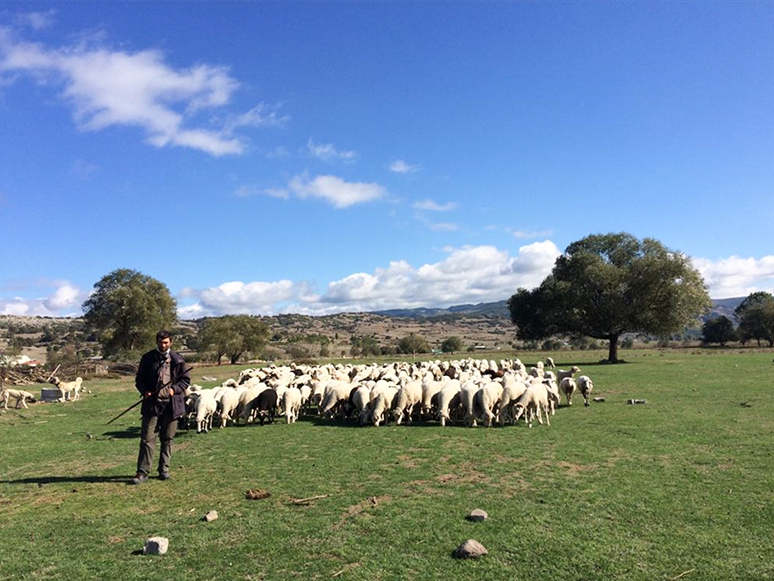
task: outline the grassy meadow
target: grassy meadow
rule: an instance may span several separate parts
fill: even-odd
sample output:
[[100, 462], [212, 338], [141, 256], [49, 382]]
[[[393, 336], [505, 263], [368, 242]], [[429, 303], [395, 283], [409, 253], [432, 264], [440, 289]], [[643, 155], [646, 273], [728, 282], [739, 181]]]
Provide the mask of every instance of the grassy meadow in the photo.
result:
[[[139, 437], [139, 412], [133, 411], [108, 426], [106, 422], [137, 400], [132, 379], [88, 381], [82, 401], [31, 405], [29, 409], [0, 411], [0, 580], [286, 580], [291, 579], [454, 580], [719, 580], [774, 579], [774, 391], [772, 351], [689, 349], [623, 351], [627, 365], [598, 365], [600, 352], [553, 352], [559, 368], [575, 364], [595, 381], [594, 395], [607, 400], [584, 409], [580, 395], [572, 407], [559, 407], [550, 426], [441, 427], [436, 423], [364, 428], [307, 417], [295, 424], [229, 427], [202, 434], [178, 431], [170, 481], [152, 479], [139, 487], [126, 484], [134, 473]], [[237, 375], [239, 367], [195, 368], [191, 378], [207, 387]], [[480, 541], [490, 553], [477, 560], [454, 560], [452, 551], [469, 537]], [[146, 537], [168, 536], [170, 551], [161, 557], [140, 555]], [[465, 517], [475, 507], [488, 511], [486, 522], [469, 522]], [[246, 500], [246, 489], [264, 489], [272, 494], [263, 500]], [[518, 354], [528, 366], [546, 354]], [[211, 509], [220, 517], [209, 524], [201, 519]], [[645, 405], [626, 405], [629, 398], [646, 399]], [[201, 376], [217, 376], [218, 382], [201, 382]], [[301, 506], [291, 500], [318, 497]]]

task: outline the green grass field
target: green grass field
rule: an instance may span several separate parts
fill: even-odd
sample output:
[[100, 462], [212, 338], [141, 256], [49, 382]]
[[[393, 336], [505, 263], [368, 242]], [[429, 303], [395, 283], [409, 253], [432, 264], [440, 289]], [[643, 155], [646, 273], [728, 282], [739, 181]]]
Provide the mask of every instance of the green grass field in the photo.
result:
[[[106, 422], [137, 400], [131, 379], [90, 381], [81, 402], [45, 404], [0, 413], [0, 579], [242, 580], [328, 579], [407, 580], [431, 579], [604, 580], [754, 580], [774, 578], [774, 409], [772, 352], [695, 350], [622, 352], [629, 364], [597, 366], [600, 352], [552, 353], [561, 368], [576, 364], [595, 381], [595, 394], [607, 400], [585, 409], [579, 396], [573, 406], [558, 409], [551, 426], [472, 428], [426, 424], [360, 428], [310, 417], [293, 425], [230, 427], [203, 434], [179, 431], [173, 462], [173, 479], [131, 486], [139, 438], [139, 413], [131, 412], [108, 427]], [[454, 560], [453, 549], [470, 537], [482, 542], [490, 553], [478, 560]], [[140, 555], [146, 537], [168, 536], [170, 551], [161, 557]], [[196, 368], [194, 381], [203, 376], [236, 377], [237, 367]], [[487, 522], [469, 522], [465, 517], [475, 507], [489, 512]], [[246, 500], [246, 489], [267, 489], [272, 495], [264, 500]], [[201, 519], [209, 510], [218, 510], [219, 520], [208, 523]], [[647, 399], [646, 405], [626, 405], [629, 398]], [[303, 506], [291, 499], [318, 497]], [[528, 365], [540, 356], [519, 355]]]

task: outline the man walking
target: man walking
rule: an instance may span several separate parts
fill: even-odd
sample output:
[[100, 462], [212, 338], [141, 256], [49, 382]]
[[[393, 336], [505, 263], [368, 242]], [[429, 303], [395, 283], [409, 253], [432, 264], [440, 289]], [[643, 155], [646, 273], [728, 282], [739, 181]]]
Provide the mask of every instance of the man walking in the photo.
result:
[[190, 383], [189, 371], [182, 356], [171, 349], [172, 339], [170, 332], [164, 330], [157, 332], [156, 339], [157, 348], [142, 355], [134, 384], [143, 398], [141, 409], [142, 419], [141, 438], [137, 464], [137, 473], [131, 482], [138, 485], [148, 479], [158, 435], [161, 441], [158, 469], [159, 479], [166, 480], [170, 478], [169, 466], [172, 453], [172, 444], [177, 428], [177, 420], [185, 414], [185, 392]]

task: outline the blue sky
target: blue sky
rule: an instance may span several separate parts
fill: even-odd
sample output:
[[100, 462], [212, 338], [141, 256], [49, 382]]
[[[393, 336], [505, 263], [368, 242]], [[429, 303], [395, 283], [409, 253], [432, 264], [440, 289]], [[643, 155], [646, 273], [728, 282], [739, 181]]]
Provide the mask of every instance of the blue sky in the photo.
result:
[[273, 314], [292, 312], [314, 315], [404, 307], [437, 307], [508, 299], [518, 288], [539, 285], [565, 246], [589, 234], [625, 231], [639, 237], [652, 237], [692, 258], [715, 298], [743, 296], [757, 290], [774, 291], [774, 65], [774, 2], [3, 2], [0, 13], [0, 314], [75, 316], [100, 277], [120, 267], [138, 270], [167, 284], [185, 318], [232, 313]]

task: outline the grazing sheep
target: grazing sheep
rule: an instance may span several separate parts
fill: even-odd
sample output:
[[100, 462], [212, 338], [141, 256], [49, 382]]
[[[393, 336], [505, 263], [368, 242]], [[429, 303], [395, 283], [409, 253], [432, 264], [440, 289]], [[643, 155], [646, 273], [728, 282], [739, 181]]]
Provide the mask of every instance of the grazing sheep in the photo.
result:
[[283, 398], [283, 404], [284, 414], [286, 418], [287, 424], [295, 423], [299, 415], [302, 402], [302, 397], [301, 390], [297, 387], [290, 387], [284, 391]]
[[220, 416], [220, 427], [225, 428], [229, 420], [234, 421], [235, 416], [235, 412], [239, 404], [240, 394], [240, 390], [228, 388], [221, 394], [218, 407]]
[[66, 382], [61, 381], [58, 377], [54, 376], [48, 381], [59, 389], [61, 395], [58, 401], [64, 401], [67, 399], [74, 401], [80, 399], [80, 393], [82, 389], [82, 377], [77, 377], [74, 381]]
[[479, 383], [475, 380], [471, 379], [462, 384], [460, 391], [460, 398], [462, 405], [464, 416], [464, 424], [471, 427], [476, 427], [477, 425], [476, 417], [474, 411], [474, 398], [480, 387]]
[[584, 404], [587, 408], [590, 404], [589, 401], [589, 397], [593, 389], [593, 383], [590, 377], [584, 375], [579, 377], [577, 382], [579, 390], [584, 399]]
[[537, 416], [538, 422], [542, 425], [542, 414], [546, 414], [546, 424], [550, 427], [548, 395], [548, 391], [541, 381], [530, 384], [514, 405], [514, 419], [518, 420], [523, 414], [525, 423], [531, 428], [534, 417]]
[[484, 426], [491, 427], [499, 411], [500, 400], [504, 389], [502, 384], [496, 381], [492, 381], [487, 383], [478, 390], [474, 397], [474, 416], [483, 418]]
[[253, 410], [257, 410], [258, 421], [262, 427], [268, 420], [268, 423], [273, 423], [277, 407], [277, 392], [273, 389], [269, 388], [261, 392], [253, 402], [251, 402]]
[[386, 424], [388, 420], [388, 413], [393, 407], [393, 403], [397, 394], [398, 389], [393, 386], [387, 386], [377, 392], [375, 398], [373, 395], [377, 388], [372, 389], [372, 397], [369, 406], [371, 409], [371, 418], [373, 425], [378, 427], [383, 420]]
[[554, 360], [550, 357], [546, 357], [545, 365], [548, 367], [552, 369], [556, 368], [556, 366]]
[[340, 380], [331, 380], [326, 384], [320, 409], [321, 415], [326, 418], [329, 419], [338, 413], [343, 412], [348, 402], [352, 386], [348, 381]]
[[513, 379], [505, 381], [500, 401], [499, 413], [500, 417], [500, 425], [503, 426], [507, 420], [510, 424], [514, 424], [514, 412], [513, 408], [519, 398], [527, 388], [527, 384], [520, 380], [515, 378], [515, 376], [511, 376]]
[[418, 381], [411, 381], [399, 388], [393, 405], [393, 413], [397, 424], [400, 424], [404, 416], [407, 418], [407, 422], [411, 424], [413, 410], [422, 400], [422, 383]]
[[441, 391], [436, 394], [437, 402], [437, 416], [443, 428], [447, 421], [452, 421], [452, 416], [457, 417], [457, 410], [461, 404], [461, 398], [460, 393], [461, 387], [458, 380], [454, 380], [443, 387]]
[[197, 433], [205, 433], [212, 429], [213, 419], [217, 411], [217, 401], [215, 398], [215, 389], [204, 389], [199, 391], [195, 406], [196, 416]]
[[29, 392], [11, 388], [4, 388], [0, 393], [0, 398], [2, 398], [4, 409], [8, 410], [8, 401], [12, 398], [16, 399], [15, 409], [17, 409], [21, 406], [27, 410], [26, 400], [32, 403], [36, 401], [33, 395]]

